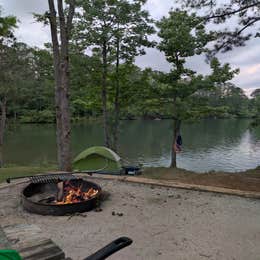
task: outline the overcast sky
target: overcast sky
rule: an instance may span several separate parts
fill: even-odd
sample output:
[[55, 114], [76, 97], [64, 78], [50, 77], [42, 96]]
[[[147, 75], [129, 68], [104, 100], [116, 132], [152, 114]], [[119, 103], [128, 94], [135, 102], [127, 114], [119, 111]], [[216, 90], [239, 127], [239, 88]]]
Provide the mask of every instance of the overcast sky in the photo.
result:
[[[16, 32], [17, 39], [33, 46], [43, 47], [43, 44], [50, 41], [50, 32], [48, 27], [43, 27], [43, 25], [34, 21], [32, 13], [42, 13], [48, 9], [47, 0], [0, 0], [0, 5], [3, 9], [5, 15], [11, 14], [17, 16], [20, 21], [19, 28]], [[240, 68], [240, 74], [233, 79], [233, 83], [246, 90], [247, 94], [256, 88], [260, 88], [260, 49], [259, 38], [256, 38], [249, 41], [245, 47], [240, 47], [230, 52], [219, 55], [221, 62], [227, 62], [231, 64], [233, 68]], [[164, 55], [155, 49], [148, 49], [146, 55], [137, 58], [136, 63], [143, 68], [148, 67], [152, 67], [153, 69], [167, 71], [170, 67], [164, 57]], [[163, 15], [167, 15], [170, 8], [173, 7], [173, 0], [148, 0], [146, 7], [154, 19], [160, 19]], [[209, 72], [209, 65], [205, 63], [203, 57], [193, 57], [187, 61], [187, 66], [199, 72], [204, 74]]]

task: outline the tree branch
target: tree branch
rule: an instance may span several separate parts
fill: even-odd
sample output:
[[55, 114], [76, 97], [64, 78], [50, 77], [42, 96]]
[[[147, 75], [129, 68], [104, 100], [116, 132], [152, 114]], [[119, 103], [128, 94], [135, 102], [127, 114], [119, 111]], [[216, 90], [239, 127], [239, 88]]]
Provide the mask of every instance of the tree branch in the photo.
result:
[[260, 17], [258, 17], [254, 19], [250, 22], [249, 22], [237, 32], [237, 35], [241, 34], [245, 29], [251, 26], [255, 23], [259, 21], [260, 21]]
[[50, 13], [49, 16], [49, 18], [51, 30], [52, 43], [53, 47], [54, 50], [57, 55], [58, 60], [59, 58], [59, 43], [57, 33], [57, 25], [56, 16], [56, 12], [53, 0], [48, 0]]
[[70, 34], [72, 26], [72, 22], [75, 12], [75, 0], [71, 0], [70, 2], [68, 14], [67, 19], [67, 31], [68, 35]]
[[63, 7], [63, 0], [59, 0], [57, 1], [58, 3], [58, 11], [59, 15], [60, 29], [61, 46], [66, 42], [67, 42], [68, 37], [67, 36], [66, 24], [65, 19]]
[[209, 20], [218, 18], [222, 18], [226, 16], [230, 16], [234, 14], [238, 13], [247, 9], [249, 9], [253, 7], [256, 7], [258, 4], [260, 7], [260, 3], [253, 3], [253, 4], [245, 6], [233, 11], [229, 12], [223, 12], [223, 13], [206, 17], [206, 20]]

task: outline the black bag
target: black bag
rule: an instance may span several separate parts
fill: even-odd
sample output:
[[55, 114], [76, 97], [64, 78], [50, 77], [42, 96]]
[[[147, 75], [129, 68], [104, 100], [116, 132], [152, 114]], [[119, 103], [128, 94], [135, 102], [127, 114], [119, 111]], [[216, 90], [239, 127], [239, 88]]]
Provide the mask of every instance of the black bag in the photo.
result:
[[176, 142], [180, 147], [182, 144], [182, 139], [181, 135], [178, 135], [177, 138]]

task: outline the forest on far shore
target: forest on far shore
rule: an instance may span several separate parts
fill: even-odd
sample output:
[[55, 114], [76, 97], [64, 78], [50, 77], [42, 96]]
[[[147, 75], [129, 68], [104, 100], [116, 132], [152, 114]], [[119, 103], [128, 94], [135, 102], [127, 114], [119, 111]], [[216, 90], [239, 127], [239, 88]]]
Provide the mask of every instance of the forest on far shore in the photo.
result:
[[[54, 91], [53, 64], [51, 50], [35, 48], [30, 47], [23, 43], [16, 43], [12, 50], [14, 55], [15, 65], [10, 68], [13, 76], [12, 81], [13, 88], [9, 95], [10, 100], [7, 111], [7, 117], [18, 122], [25, 123], [55, 123]], [[159, 94], [163, 92], [163, 85], [160, 80], [160, 72], [154, 71], [150, 68], [142, 69], [132, 63], [126, 63], [119, 66], [120, 74], [120, 91], [121, 119], [131, 119], [142, 118], [146, 119], [161, 118], [172, 118], [172, 107], [170, 103], [163, 102]], [[101, 89], [102, 69], [102, 65], [98, 55], [88, 56], [81, 53], [74, 53], [70, 55], [70, 107], [72, 118], [75, 121], [87, 118], [97, 118], [102, 116], [102, 102], [100, 93]], [[204, 108], [197, 116], [200, 118], [251, 118], [255, 116], [257, 111], [257, 98], [260, 94], [260, 90], [255, 90], [252, 94], [252, 98], [248, 98], [242, 89], [236, 86], [232, 83], [228, 82], [214, 89], [210, 90], [201, 91], [191, 96], [189, 102], [199, 104]], [[108, 109], [113, 109], [113, 101], [115, 96], [114, 85], [116, 84], [115, 69], [115, 65], [110, 65], [108, 69]], [[19, 63], [15, 62], [19, 59]]]

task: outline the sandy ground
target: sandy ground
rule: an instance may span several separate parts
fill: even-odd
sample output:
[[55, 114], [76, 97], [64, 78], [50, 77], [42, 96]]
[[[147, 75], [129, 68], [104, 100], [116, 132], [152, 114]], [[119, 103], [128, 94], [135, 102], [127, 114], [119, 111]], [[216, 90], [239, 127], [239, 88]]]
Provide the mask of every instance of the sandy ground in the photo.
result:
[[[125, 183], [117, 181], [96, 180], [104, 190], [110, 193], [110, 197], [101, 204], [102, 212], [92, 211], [81, 215], [56, 217], [50, 216], [41, 216], [28, 213], [21, 208], [19, 195], [22, 185], [4, 189], [0, 189], [0, 222], [2, 226], [21, 223], [36, 224], [64, 250], [66, 254], [76, 260], [84, 258], [116, 238], [122, 236], [129, 236], [135, 241], [131, 246], [122, 250], [108, 259], [114, 260], [130, 259], [159, 260], [209, 259], [234, 260], [260, 260], [260, 200], [247, 199], [237, 197], [204, 192], [191, 191], [169, 188], [153, 187], [146, 185]], [[112, 215], [113, 210], [116, 213], [123, 213], [124, 216]]]

